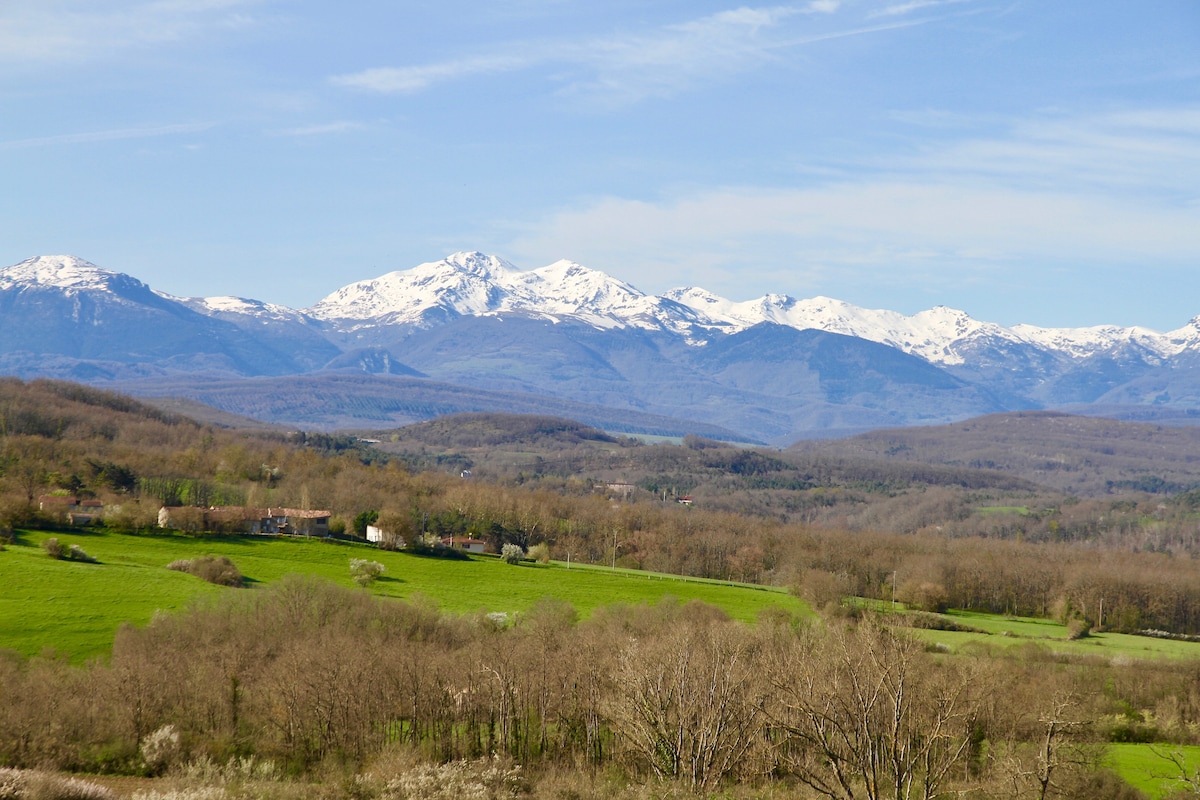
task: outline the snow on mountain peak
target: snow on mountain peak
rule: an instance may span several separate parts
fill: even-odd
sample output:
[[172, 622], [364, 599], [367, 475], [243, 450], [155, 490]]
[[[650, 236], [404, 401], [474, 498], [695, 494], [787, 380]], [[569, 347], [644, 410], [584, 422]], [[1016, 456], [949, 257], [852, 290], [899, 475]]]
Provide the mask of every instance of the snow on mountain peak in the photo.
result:
[[179, 298], [160, 292], [155, 292], [166, 299], [182, 303], [193, 310], [208, 316], [234, 315], [257, 318], [261, 320], [293, 320], [299, 317], [299, 313], [285, 306], [252, 299], [230, 296], [215, 296], [199, 298]]
[[333, 292], [308, 311], [314, 317], [329, 320], [382, 320], [390, 324], [419, 323], [425, 313], [436, 308], [459, 315], [479, 315], [512, 312], [535, 314], [554, 319], [570, 315], [602, 328], [622, 325], [628, 317], [644, 312], [647, 297], [630, 285], [571, 261], [562, 260], [536, 270], [521, 271], [505, 260], [475, 252], [456, 253], [440, 261], [426, 263], [409, 270], [389, 273], [376, 279], [358, 282]]
[[1066, 354], [1074, 358], [1084, 358], [1129, 347], [1145, 351], [1159, 357], [1174, 355], [1195, 346], [1200, 339], [1195, 330], [1188, 334], [1187, 327], [1164, 335], [1143, 327], [1125, 327], [1106, 325], [1077, 328], [1046, 328], [1018, 323], [1012, 330], [1031, 342]]
[[414, 322], [420, 319], [423, 312], [439, 307], [464, 315], [488, 313], [498, 298], [498, 283], [516, 271], [515, 267], [502, 259], [477, 252], [459, 252], [439, 261], [423, 263], [409, 270], [391, 272], [374, 279], [356, 282], [333, 292], [307, 311], [311, 316], [324, 320], [339, 319], [368, 321], [382, 318], [390, 322]]
[[18, 284], [43, 286], [75, 291], [96, 290], [105, 290], [119, 274], [99, 267], [83, 259], [69, 255], [46, 255], [28, 259], [16, 265], [0, 270], [0, 288], [8, 288]]
[[[1011, 344], [1034, 347], [1077, 359], [1118, 352], [1138, 353], [1151, 358], [1170, 357], [1186, 351], [1200, 351], [1200, 315], [1179, 329], [1163, 334], [1141, 327], [1043, 328], [1031, 325], [1006, 327], [973, 319], [967, 312], [941, 305], [910, 315], [882, 309], [868, 309], [822, 295], [802, 300], [774, 292], [748, 301], [732, 301], [698, 287], [675, 288], [659, 296], [647, 295], [630, 284], [567, 259], [524, 272], [505, 260], [475, 251], [462, 251], [440, 260], [343, 286], [303, 313], [269, 303], [234, 297], [176, 298], [156, 291], [163, 298], [180, 302], [207, 316], [244, 316], [263, 320], [303, 319], [305, 313], [345, 332], [378, 325], [431, 324], [428, 312], [454, 317], [518, 313], [554, 320], [571, 319], [600, 328], [632, 327], [672, 332], [699, 346], [714, 332], [733, 333], [764, 323], [843, 334], [891, 346], [934, 363], [952, 365], [965, 363], [981, 347]], [[96, 291], [119, 295], [148, 288], [138, 280], [69, 255], [35, 257], [0, 271], [0, 290], [46, 287], [68, 292]]]

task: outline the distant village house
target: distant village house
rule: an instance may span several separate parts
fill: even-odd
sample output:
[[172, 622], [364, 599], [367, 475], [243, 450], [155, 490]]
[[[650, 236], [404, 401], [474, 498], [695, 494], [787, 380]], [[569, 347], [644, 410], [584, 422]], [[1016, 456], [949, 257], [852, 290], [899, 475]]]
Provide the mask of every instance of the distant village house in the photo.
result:
[[487, 541], [475, 538], [450, 536], [442, 539], [442, 544], [448, 547], [461, 550], [470, 553], [482, 554], [486, 552], [487, 548]]
[[321, 510], [309, 510], [289, 508], [215, 507], [204, 509], [163, 507], [159, 513], [159, 527], [232, 533], [298, 535], [324, 537], [329, 535], [329, 522], [332, 512]]
[[89, 525], [98, 521], [103, 515], [104, 507], [102, 502], [96, 499], [81, 499], [75, 496], [59, 495], [44, 495], [39, 498], [39, 509], [44, 512], [59, 516], [71, 525]]

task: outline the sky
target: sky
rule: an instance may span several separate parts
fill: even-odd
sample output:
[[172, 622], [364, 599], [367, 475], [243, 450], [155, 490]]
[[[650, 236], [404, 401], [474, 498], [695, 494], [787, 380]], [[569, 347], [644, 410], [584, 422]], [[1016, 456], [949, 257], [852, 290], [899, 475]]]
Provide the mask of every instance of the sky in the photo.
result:
[[816, 0], [768, 5], [698, 0], [346, 0], [0, 0], [0, 266], [44, 254], [73, 254], [177, 296], [237, 295], [305, 309], [343, 285], [472, 249], [499, 256], [526, 270], [569, 258], [653, 293], [696, 285], [736, 301], [774, 292], [801, 298], [823, 296], [908, 314], [945, 304], [988, 322], [1066, 327], [1114, 324], [1172, 331], [1200, 314], [1200, 4], [1193, 0]]

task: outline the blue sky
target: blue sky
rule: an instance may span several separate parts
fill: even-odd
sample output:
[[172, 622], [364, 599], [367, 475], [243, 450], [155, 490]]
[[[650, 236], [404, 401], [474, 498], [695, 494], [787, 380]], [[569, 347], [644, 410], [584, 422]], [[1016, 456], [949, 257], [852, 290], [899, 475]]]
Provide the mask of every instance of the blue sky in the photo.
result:
[[911, 313], [943, 303], [990, 322], [1067, 326], [1111, 323], [1171, 330], [1200, 314], [1200, 3], [1190, 0], [1132, 3], [1115, 0], [819, 0], [777, 5], [741, 5], [703, 0], [519, 0], [333, 3], [302, 0], [0, 0], [0, 264], [12, 264], [36, 254], [72, 253], [180, 296], [231, 294], [305, 307], [342, 285], [464, 250], [483, 250], [530, 269], [567, 257], [653, 292], [694, 284], [739, 301], [770, 292], [830, 296], [863, 306]]

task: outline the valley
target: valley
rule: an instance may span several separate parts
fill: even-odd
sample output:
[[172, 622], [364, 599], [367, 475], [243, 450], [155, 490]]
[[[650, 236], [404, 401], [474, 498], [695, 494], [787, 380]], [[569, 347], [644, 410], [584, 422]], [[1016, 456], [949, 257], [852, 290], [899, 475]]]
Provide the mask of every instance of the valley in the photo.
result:
[[[494, 796], [608, 798], [661, 789], [677, 796], [806, 797], [832, 765], [868, 781], [867, 763], [905, 741], [934, 743], [929, 760], [893, 762], [889, 774], [983, 797], [1009, 796], [1014, 776], [1034, 775], [1048, 763], [1037, 745], [1050, 731], [1057, 797], [1162, 797], [1189, 786], [1200, 711], [1193, 682], [1200, 661], [1200, 467], [1191, 458], [1191, 429], [1038, 412], [992, 415], [936, 427], [894, 429], [780, 449], [736, 445], [692, 433], [671, 439], [606, 431], [565, 417], [463, 412], [405, 426], [334, 432], [287, 431], [186, 403], [161, 408], [77, 383], [0, 380], [0, 760], [14, 767], [126, 776], [141, 792], [224, 792], [223, 797], [390, 797], [372, 769], [416, 780], [426, 772]], [[205, 529], [183, 498], [327, 515], [329, 537], [249, 535]], [[908, 728], [879, 751], [825, 745], [811, 723], [886, 725], [886, 717], [845, 693], [846, 681], [878, 682]], [[97, 524], [81, 525], [46, 499], [68, 495], [92, 498]], [[225, 562], [243, 589], [206, 583], [189, 564]], [[676, 760], [672, 750], [644, 744], [675, 736], [680, 748], [709, 747], [705, 760]], [[517, 784], [487, 783], [496, 765], [523, 776]], [[461, 555], [454, 541], [481, 542], [493, 555]], [[1017, 797], [1037, 795], [1037, 781], [1016, 783]]]

